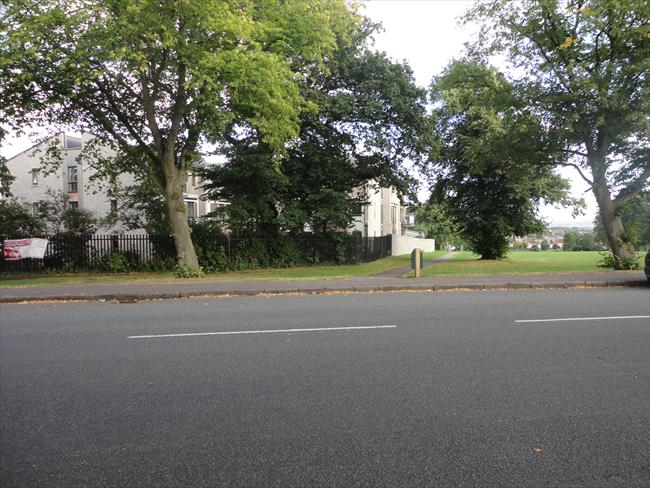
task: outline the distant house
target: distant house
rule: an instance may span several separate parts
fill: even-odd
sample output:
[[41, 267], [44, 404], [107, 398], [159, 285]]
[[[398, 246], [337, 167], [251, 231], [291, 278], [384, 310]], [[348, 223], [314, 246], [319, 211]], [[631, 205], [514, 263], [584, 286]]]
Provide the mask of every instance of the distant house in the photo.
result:
[[[14, 196], [29, 205], [36, 212], [38, 202], [49, 199], [48, 190], [56, 192], [61, 191], [67, 195], [68, 205], [72, 208], [86, 209], [99, 218], [103, 218], [118, 210], [118, 201], [109, 197], [106, 189], [93, 185], [90, 179], [94, 171], [80, 156], [82, 149], [93, 138], [92, 134], [84, 134], [79, 138], [62, 133], [54, 137], [60, 149], [63, 161], [60, 168], [53, 174], [45, 174], [40, 170], [41, 158], [54, 139], [39, 143], [7, 160], [7, 167], [14, 179], [11, 185], [11, 191]], [[188, 210], [188, 220], [194, 220], [207, 214], [223, 203], [205, 201], [200, 198], [202, 194], [200, 188], [201, 182], [198, 176], [189, 174], [183, 196]], [[128, 186], [134, 184], [135, 180], [133, 174], [125, 173], [119, 176], [120, 186]], [[101, 229], [105, 232], [117, 232], [119, 228]], [[107, 147], [104, 151], [106, 156], [110, 156], [112, 149]]]
[[[405, 235], [406, 227], [406, 207], [402, 202], [396, 190], [392, 188], [375, 188], [372, 182], [367, 184], [363, 190], [365, 191], [367, 200], [367, 204], [360, 206], [357, 214], [354, 219], [350, 231], [360, 231], [363, 237], [376, 237], [388, 235]], [[362, 190], [358, 190], [357, 193], [361, 192]]]
[[406, 254], [416, 247], [426, 252], [435, 251], [435, 239], [416, 238], [406, 230], [414, 224], [414, 217], [408, 214], [407, 208], [402, 201], [394, 188], [378, 188], [371, 182], [364, 188], [368, 202], [359, 208], [359, 213], [355, 218], [350, 229], [351, 232], [359, 231], [363, 237], [371, 237], [392, 236], [392, 255]]

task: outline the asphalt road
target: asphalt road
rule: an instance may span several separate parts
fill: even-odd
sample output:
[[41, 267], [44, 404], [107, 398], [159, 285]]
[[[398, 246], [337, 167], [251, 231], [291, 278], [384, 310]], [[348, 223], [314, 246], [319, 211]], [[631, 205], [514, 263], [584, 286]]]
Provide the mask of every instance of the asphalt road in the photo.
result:
[[[416, 487], [650, 487], [650, 291], [646, 289], [580, 289], [563, 291], [432, 293], [402, 293], [169, 300], [132, 304], [86, 303], [1, 306], [0, 313], [0, 483], [1, 487], [309, 487]], [[129, 338], [135, 336], [262, 331], [258, 333]], [[334, 328], [338, 330], [270, 332], [295, 329]], [[577, 317], [572, 321], [516, 322]], [[584, 318], [632, 316], [589, 321]]]

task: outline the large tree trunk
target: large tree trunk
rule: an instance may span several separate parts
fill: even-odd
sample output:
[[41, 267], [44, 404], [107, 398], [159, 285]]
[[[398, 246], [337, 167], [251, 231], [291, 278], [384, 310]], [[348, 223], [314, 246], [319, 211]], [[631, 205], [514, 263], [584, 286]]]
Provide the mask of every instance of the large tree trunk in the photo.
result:
[[601, 178], [594, 178], [593, 190], [599, 209], [609, 247], [616, 260], [616, 269], [627, 269], [625, 264], [635, 262], [636, 256], [633, 244], [624, 241], [625, 231], [623, 224], [619, 216], [616, 215], [616, 208], [605, 180], [602, 176]]
[[199, 266], [197, 256], [191, 239], [191, 235], [187, 217], [187, 208], [183, 199], [183, 193], [187, 180], [187, 171], [181, 169], [173, 168], [175, 169], [166, 171], [165, 196], [168, 212], [171, 231], [174, 238], [178, 264], [196, 270]]

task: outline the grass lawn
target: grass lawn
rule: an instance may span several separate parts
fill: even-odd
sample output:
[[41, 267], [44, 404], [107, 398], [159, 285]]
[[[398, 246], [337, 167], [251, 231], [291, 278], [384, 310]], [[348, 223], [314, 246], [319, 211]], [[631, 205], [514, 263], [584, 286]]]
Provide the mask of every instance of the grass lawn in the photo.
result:
[[[481, 260], [471, 252], [460, 252], [455, 255], [454, 259], [445, 261], [426, 267], [422, 270], [422, 276], [466, 275], [529, 274], [597, 272], [607, 271], [597, 266], [602, 259], [599, 252], [560, 252], [556, 251], [536, 252], [519, 251], [508, 253], [508, 259], [500, 261], [488, 260]], [[410, 272], [409, 277], [414, 275]], [[641, 253], [638, 258], [641, 260]]]
[[[508, 259], [501, 261], [483, 261], [470, 252], [457, 252], [453, 259], [444, 261], [425, 267], [422, 271], [423, 277], [459, 275], [536, 274], [558, 273], [601, 272], [605, 270], [596, 266], [601, 260], [600, 252], [566, 252], [548, 251], [546, 252], [511, 252]], [[210, 280], [298, 280], [345, 278], [369, 276], [381, 272], [410, 265], [410, 254], [399, 256], [391, 256], [369, 263], [349, 265], [324, 265], [250, 270], [208, 274], [203, 278], [193, 279], [193, 281]], [[38, 286], [66, 284], [149, 282], [172, 282], [177, 281], [172, 272], [152, 273], [130, 273], [112, 274], [95, 272], [63, 273], [48, 272], [50, 273], [8, 274], [0, 275], [0, 287], [13, 287]], [[443, 250], [425, 254], [425, 260], [433, 259], [446, 254]], [[406, 276], [413, 277], [413, 271]]]
[[[410, 255], [388, 257], [369, 263], [337, 266], [333, 265], [306, 266], [290, 268], [277, 268], [206, 274], [204, 278], [193, 279], [194, 281], [207, 280], [255, 280], [259, 279], [302, 280], [330, 278], [346, 278], [366, 276], [396, 268], [410, 265]], [[172, 272], [148, 273], [127, 273], [113, 274], [94, 272], [64, 273], [49, 272], [45, 273], [20, 273], [0, 275], [0, 287], [17, 287], [68, 284], [99, 283], [120, 283], [146, 281], [153, 282], [166, 282], [178, 280]], [[430, 259], [445, 254], [444, 252], [426, 253], [425, 259]]]

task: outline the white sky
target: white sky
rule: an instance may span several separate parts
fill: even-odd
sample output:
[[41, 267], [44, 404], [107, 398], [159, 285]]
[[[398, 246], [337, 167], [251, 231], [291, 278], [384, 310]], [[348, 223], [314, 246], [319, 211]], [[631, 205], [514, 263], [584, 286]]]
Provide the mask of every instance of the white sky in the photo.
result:
[[[469, 0], [366, 0], [362, 13], [384, 27], [384, 31], [375, 35], [375, 49], [386, 52], [390, 57], [398, 61], [406, 60], [413, 70], [416, 82], [419, 86], [428, 87], [433, 76], [439, 74], [452, 59], [461, 57], [465, 42], [470, 41], [477, 30], [476, 27], [458, 25], [457, 20], [473, 2]], [[556, 209], [549, 206], [544, 208], [542, 213], [546, 221], [552, 225], [563, 226], [591, 226], [597, 212], [597, 206], [594, 198], [588, 187], [575, 170], [563, 167], [561, 174], [572, 181], [572, 196], [585, 198], [588, 207], [584, 215], [573, 220], [570, 209]], [[420, 195], [421, 200], [427, 195], [423, 191]]]
[[[473, 3], [468, 0], [367, 0], [361, 12], [374, 21], [379, 22], [383, 25], [385, 31], [375, 35], [375, 49], [386, 52], [391, 58], [399, 61], [406, 60], [413, 69], [417, 85], [428, 87], [433, 76], [441, 72], [451, 59], [461, 57], [464, 42], [470, 41], [477, 28], [457, 26], [457, 18]], [[586, 185], [572, 169], [566, 169], [562, 171], [564, 177], [571, 179], [573, 196], [586, 198], [588, 207], [585, 215], [573, 220], [570, 214], [570, 210], [545, 207], [542, 212], [547, 222], [552, 225], [564, 225], [591, 226], [597, 210], [593, 196]], [[42, 131], [3, 141], [0, 154], [7, 157], [11, 157], [28, 148]], [[426, 198], [426, 192], [421, 192], [420, 199]]]

